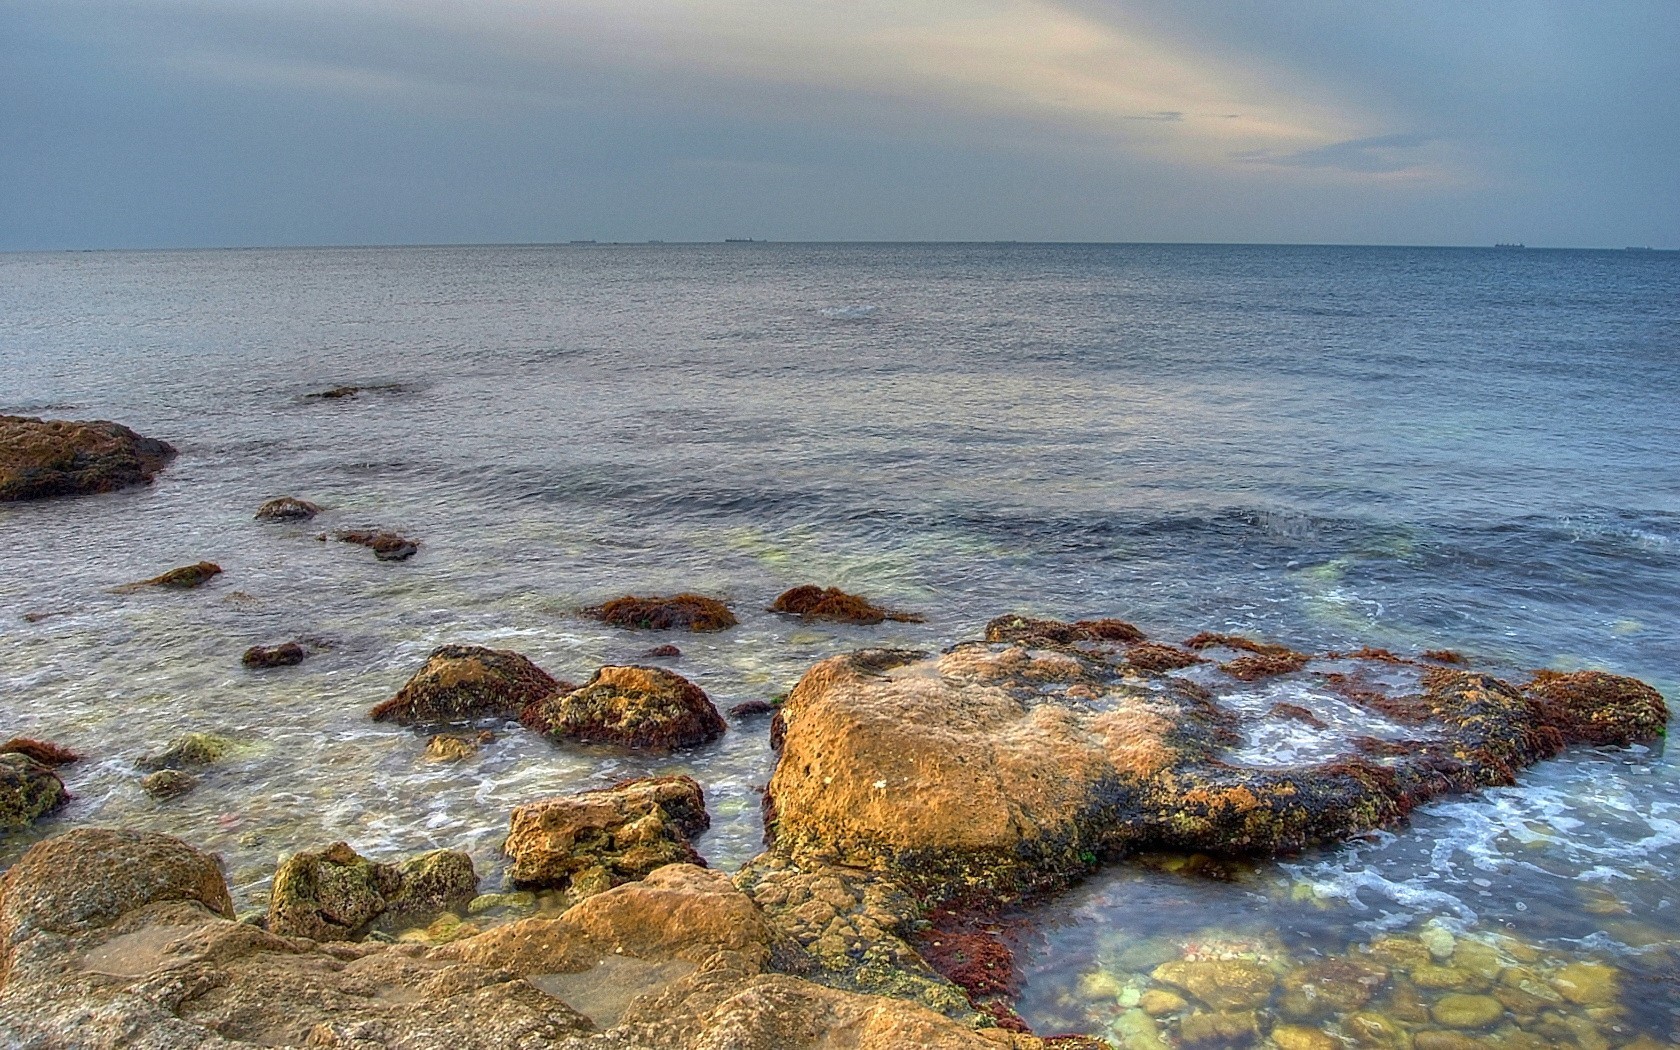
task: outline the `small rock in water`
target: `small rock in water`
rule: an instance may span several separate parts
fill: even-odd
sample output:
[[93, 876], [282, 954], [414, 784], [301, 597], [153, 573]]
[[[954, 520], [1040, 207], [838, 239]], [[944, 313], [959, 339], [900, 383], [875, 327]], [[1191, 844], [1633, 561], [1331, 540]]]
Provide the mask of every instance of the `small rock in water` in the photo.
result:
[[1541, 705], [1543, 723], [1561, 733], [1566, 741], [1576, 743], [1625, 745], [1655, 738], [1665, 732], [1669, 714], [1661, 693], [1640, 680], [1596, 671], [1571, 672], [1538, 671], [1524, 688], [1524, 693]]
[[372, 719], [405, 725], [422, 725], [461, 722], [485, 717], [514, 718], [527, 708], [572, 687], [555, 679], [522, 655], [512, 650], [495, 650], [479, 646], [445, 645], [431, 651], [425, 663], [393, 697], [375, 706], [370, 712]]
[[22, 753], [12, 752], [0, 754], [0, 831], [24, 828], [64, 803], [69, 797], [61, 780], [49, 767]]
[[1145, 641], [1145, 634], [1134, 625], [1122, 620], [1110, 618], [1078, 621], [1071, 623], [1012, 614], [992, 619], [985, 627], [985, 639], [989, 642], [1019, 642], [1027, 644], [1069, 645], [1079, 641], [1136, 643]]
[[369, 529], [365, 530], [342, 530], [334, 534], [339, 541], [363, 546], [372, 550], [379, 561], [405, 561], [418, 552], [418, 542], [388, 530]]
[[320, 506], [312, 502], [288, 496], [284, 496], [267, 501], [260, 506], [255, 515], [255, 521], [286, 521], [309, 520], [322, 510]]
[[522, 724], [553, 739], [667, 750], [691, 747], [709, 742], [724, 733], [726, 725], [711, 701], [697, 685], [664, 668], [609, 666], [603, 667], [581, 688], [531, 704], [519, 715]]
[[655, 659], [675, 659], [682, 657], [682, 652], [676, 645], [664, 644], [648, 649], [642, 654], [644, 658]]
[[12, 753], [26, 755], [42, 765], [54, 768], [78, 762], [81, 756], [70, 749], [42, 740], [20, 737], [15, 737], [0, 745], [0, 754]]
[[1454, 993], [1441, 996], [1430, 1009], [1435, 1022], [1449, 1028], [1464, 1029], [1478, 1029], [1490, 1026], [1505, 1016], [1504, 1006], [1496, 999], [1488, 995]]
[[193, 565], [175, 568], [149, 579], [123, 585], [112, 589], [113, 593], [131, 593], [149, 587], [183, 590], [199, 588], [224, 571], [219, 565], [205, 560]]
[[771, 607], [771, 611], [798, 616], [805, 621], [826, 620], [867, 625], [879, 624], [889, 619], [902, 622], [923, 622], [923, 618], [914, 614], [892, 612], [874, 605], [868, 600], [832, 587], [826, 589], [812, 585], [804, 585], [787, 590], [777, 598]]
[[251, 668], [262, 669], [295, 665], [300, 663], [306, 658], [306, 652], [302, 645], [296, 642], [289, 642], [274, 646], [253, 646], [245, 651], [242, 657], [242, 665]]
[[309, 394], [305, 396], [310, 399], [324, 399], [328, 400], [353, 399], [359, 394], [361, 388], [356, 386], [344, 385]]
[[651, 596], [647, 597], [626, 596], [583, 610], [585, 614], [610, 624], [624, 628], [656, 630], [684, 629], [693, 632], [716, 632], [735, 626], [738, 621], [726, 605], [715, 599], [692, 593], [683, 593], [668, 597]]
[[167, 769], [184, 770], [191, 767], [211, 765], [226, 756], [233, 748], [233, 742], [226, 738], [203, 732], [189, 732], [173, 740], [164, 751], [144, 756], [136, 761], [136, 768], [146, 772], [155, 772]]
[[160, 440], [144, 437], [124, 426], [108, 421], [78, 422], [0, 415], [0, 502], [102, 493], [149, 482], [176, 454], [174, 447]]
[[189, 773], [174, 768], [165, 768], [141, 778], [140, 785], [148, 795], [161, 800], [175, 797], [186, 794], [198, 786], [199, 780]]
[[470, 757], [478, 752], [480, 744], [475, 740], [456, 735], [446, 734], [437, 734], [428, 739], [424, 757], [432, 761], [459, 761]]
[[728, 712], [731, 717], [739, 719], [773, 714], [776, 709], [770, 702], [758, 700], [744, 702], [731, 707]]

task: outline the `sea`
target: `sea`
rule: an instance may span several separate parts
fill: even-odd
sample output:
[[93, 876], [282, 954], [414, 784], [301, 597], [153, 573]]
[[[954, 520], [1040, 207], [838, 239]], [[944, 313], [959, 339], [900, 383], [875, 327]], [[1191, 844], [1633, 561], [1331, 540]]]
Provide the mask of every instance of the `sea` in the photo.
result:
[[[785, 693], [815, 660], [867, 645], [939, 648], [976, 637], [992, 616], [1121, 617], [1170, 642], [1204, 630], [1241, 633], [1310, 650], [1451, 648], [1507, 678], [1538, 668], [1602, 668], [1680, 692], [1680, 253], [1446, 248], [1169, 245], [735, 243], [0, 253], [0, 413], [119, 421], [180, 449], [153, 485], [101, 496], [0, 506], [0, 734], [50, 738], [87, 756], [63, 771], [73, 802], [29, 831], [0, 838], [0, 867], [37, 839], [91, 823], [164, 831], [221, 854], [240, 910], [259, 909], [279, 856], [339, 839], [380, 860], [438, 846], [469, 850], [491, 890], [506, 877], [499, 846], [514, 805], [647, 773], [689, 772], [703, 784], [714, 825], [696, 844], [714, 867], [733, 868], [763, 849], [759, 794], [774, 765], [764, 721], [737, 720], [717, 744], [673, 756], [555, 745], [509, 725], [467, 762], [426, 761], [424, 734], [367, 718], [442, 643], [512, 648], [571, 681], [669, 641], [683, 653], [672, 665], [724, 708]], [[1017, 959], [1020, 1015], [1040, 1032], [1085, 1032], [1135, 1047], [1186, 1039], [1173, 1016], [1139, 1013], [1153, 967], [1175, 958], [1254, 959], [1276, 968], [1363, 951], [1385, 939], [1490, 945], [1531, 966], [1602, 965], [1619, 981], [1619, 1014], [1546, 995], [1490, 1028], [1585, 1048], [1680, 1039], [1680, 761], [1658, 744], [1576, 750], [1521, 773], [1517, 785], [1431, 803], [1400, 828], [1274, 861], [1158, 855], [1121, 860], [1072, 890], [999, 921]], [[723, 597], [742, 623], [718, 634], [626, 633], [579, 611], [625, 593]], [[192, 729], [238, 743], [192, 794], [160, 802], [141, 792], [134, 761]], [[840, 587], [926, 619], [871, 627], [796, 623], [767, 610], [778, 592], [805, 582]], [[225, 572], [197, 592], [112, 594], [112, 587], [205, 559]], [[318, 535], [367, 525], [418, 538], [420, 554], [399, 564]], [[313, 651], [299, 667], [252, 673], [238, 659], [245, 647], [296, 639]], [[312, 523], [255, 522], [257, 505], [283, 494], [327, 507]], [[1312, 1022], [1347, 1036], [1359, 1022], [1340, 1013]], [[348, 384], [356, 397], [310, 397]]]

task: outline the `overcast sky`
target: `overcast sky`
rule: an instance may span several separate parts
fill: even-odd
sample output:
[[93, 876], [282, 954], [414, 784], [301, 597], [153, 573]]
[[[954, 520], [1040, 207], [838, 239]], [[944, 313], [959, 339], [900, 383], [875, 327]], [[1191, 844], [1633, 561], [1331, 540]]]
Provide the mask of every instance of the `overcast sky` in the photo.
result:
[[0, 249], [91, 247], [670, 239], [1203, 241], [1680, 246], [1680, 0], [827, 0], [0, 0]]

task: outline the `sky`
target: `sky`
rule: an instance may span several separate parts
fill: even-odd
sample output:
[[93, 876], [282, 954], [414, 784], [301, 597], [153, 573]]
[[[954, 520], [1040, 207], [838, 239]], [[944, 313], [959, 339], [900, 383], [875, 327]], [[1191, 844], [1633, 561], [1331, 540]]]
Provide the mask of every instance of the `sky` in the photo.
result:
[[611, 0], [0, 0], [0, 249], [725, 239], [1147, 241], [1680, 247], [1680, 0]]

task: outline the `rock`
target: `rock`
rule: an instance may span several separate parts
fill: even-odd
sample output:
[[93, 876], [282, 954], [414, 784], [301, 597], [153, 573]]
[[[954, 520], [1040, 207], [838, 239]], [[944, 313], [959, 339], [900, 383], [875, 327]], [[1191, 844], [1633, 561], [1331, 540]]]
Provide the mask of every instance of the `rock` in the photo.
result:
[[177, 453], [167, 442], [141, 436], [127, 427], [108, 421], [72, 422], [0, 414], [0, 502], [107, 492], [148, 483]]
[[1461, 1032], [1438, 1030], [1425, 1030], [1415, 1033], [1413, 1040], [1414, 1050], [1481, 1050], [1486, 1044], [1474, 1037], [1466, 1035]]
[[360, 530], [341, 530], [333, 535], [341, 542], [364, 546], [372, 550], [379, 561], [405, 561], [418, 552], [418, 541], [407, 538], [393, 531], [374, 529]]
[[1150, 975], [1157, 981], [1183, 989], [1202, 1002], [1219, 1010], [1251, 1010], [1267, 1002], [1277, 978], [1269, 969], [1252, 961], [1237, 959], [1232, 960], [1176, 960], [1161, 964]]
[[143, 777], [140, 782], [141, 788], [149, 795], [156, 799], [163, 800], [186, 794], [198, 786], [198, 779], [190, 774], [176, 769], [166, 768]]
[[1419, 940], [1427, 950], [1432, 959], [1439, 963], [1444, 963], [1451, 959], [1457, 947], [1457, 941], [1451, 931], [1440, 925], [1435, 920], [1423, 926], [1418, 935]]
[[519, 717], [524, 725], [553, 739], [667, 750], [697, 746], [718, 738], [727, 727], [705, 692], [688, 680], [663, 668], [633, 666], [609, 666], [601, 668], [580, 688], [527, 705]]
[[1669, 714], [1663, 698], [1657, 690], [1635, 679], [1594, 671], [1563, 673], [1540, 670], [1524, 688], [1524, 693], [1539, 703], [1544, 723], [1560, 732], [1566, 741], [1575, 743], [1624, 745], [1652, 740], [1665, 734]]
[[1258, 1019], [1254, 1011], [1195, 1011], [1185, 1016], [1180, 1023], [1180, 1039], [1185, 1046], [1241, 1047], [1247, 1045], [1259, 1038]]
[[711, 632], [720, 631], [736, 625], [738, 621], [726, 605], [718, 600], [692, 593], [683, 593], [668, 597], [648, 597], [626, 596], [583, 610], [587, 614], [606, 623], [625, 628], [663, 630], [682, 629], [694, 632]]
[[1162, 989], [1149, 989], [1141, 994], [1138, 1005], [1147, 1014], [1152, 1017], [1159, 1017], [1177, 1013], [1187, 1008], [1188, 1002], [1182, 996]]
[[487, 731], [474, 738], [468, 738], [451, 734], [438, 734], [429, 738], [425, 751], [425, 758], [434, 761], [458, 761], [468, 758], [477, 753], [485, 737], [489, 739], [490, 735]]
[[212, 765], [226, 756], [235, 746], [232, 740], [212, 734], [200, 732], [190, 732], [174, 739], [162, 752], [146, 755], [135, 761], [136, 768], [143, 772], [155, 772], [166, 769], [185, 770], [196, 767]]
[[1270, 1039], [1282, 1050], [1341, 1050], [1343, 1043], [1316, 1029], [1292, 1025], [1275, 1025], [1270, 1032]]
[[765, 701], [754, 700], [745, 702], [732, 706], [728, 712], [731, 718], [741, 719], [771, 715], [776, 711], [775, 706]]
[[244, 666], [256, 669], [263, 669], [295, 665], [300, 663], [306, 658], [306, 652], [302, 645], [296, 642], [288, 642], [273, 646], [252, 646], [245, 651], [241, 661]]
[[318, 851], [302, 851], [285, 859], [276, 873], [269, 900], [266, 929], [277, 934], [323, 941], [356, 939], [377, 918], [387, 913], [394, 915], [436, 912], [454, 906], [464, 906], [476, 893], [477, 877], [469, 857], [460, 851], [434, 850], [394, 865], [379, 863], [363, 857], [342, 841]]
[[1169, 645], [1144, 642], [1130, 647], [1125, 654], [1127, 663], [1142, 670], [1160, 672], [1182, 669], [1205, 661], [1201, 656]]
[[1449, 1028], [1462, 1029], [1476, 1029], [1488, 1027], [1505, 1016], [1504, 1006], [1496, 999], [1488, 995], [1451, 993], [1438, 998], [1430, 1010], [1435, 1022]]
[[284, 496], [267, 501], [260, 506], [254, 517], [259, 521], [299, 521], [312, 519], [322, 508], [311, 502], [288, 496]]
[[1108, 641], [1127, 643], [1142, 642], [1145, 638], [1143, 632], [1130, 623], [1116, 619], [1081, 620], [1072, 623], [1014, 615], [1008, 615], [993, 619], [985, 627], [985, 639], [989, 642], [1021, 642], [1034, 645], [1067, 646], [1083, 641], [1097, 642]]
[[1283, 654], [1251, 654], [1219, 665], [1222, 671], [1241, 681], [1250, 682], [1295, 672], [1304, 668], [1311, 659], [1306, 653], [1291, 652]]
[[370, 710], [372, 719], [407, 725], [420, 725], [463, 722], [481, 718], [515, 718], [527, 706], [554, 695], [563, 685], [518, 652], [460, 645], [445, 645], [433, 650], [424, 664], [395, 696]]
[[344, 385], [304, 395], [309, 399], [321, 399], [328, 400], [355, 399], [362, 389], [358, 386]]
[[0, 745], [0, 754], [22, 754], [34, 760], [39, 764], [54, 768], [80, 761], [80, 755], [71, 750], [47, 741], [21, 737], [14, 737]]
[[223, 572], [219, 565], [206, 561], [202, 561], [193, 565], [174, 568], [150, 579], [122, 585], [112, 589], [113, 593], [132, 593], [148, 587], [154, 587], [179, 590], [196, 589]]
[[1464, 655], [1456, 650], [1444, 649], [1432, 649], [1424, 651], [1421, 655], [1423, 659], [1446, 665], [1462, 666], [1467, 665], [1468, 661]]
[[1364, 1007], [1388, 979], [1389, 971], [1384, 967], [1357, 959], [1332, 958], [1290, 971], [1282, 977], [1279, 1010], [1283, 1015], [1299, 1020], [1311, 1020], [1334, 1014], [1350, 1013]]
[[[868, 650], [827, 660], [809, 669], [776, 715], [784, 730], [780, 755], [767, 791], [767, 830], [778, 853], [898, 872], [932, 898], [1012, 895], [1058, 887], [1092, 869], [1103, 854], [1148, 849], [1217, 853], [1276, 852], [1339, 839], [1401, 820], [1416, 804], [1444, 793], [1513, 782], [1515, 771], [1556, 752], [1561, 742], [1529, 699], [1492, 677], [1436, 668], [1425, 673], [1422, 693], [1384, 699], [1418, 729], [1391, 758], [1339, 757], [1313, 765], [1253, 767], [1227, 762], [1240, 715], [1194, 682], [1140, 673], [1110, 651], [1039, 643], [1065, 632], [1031, 626], [1032, 644], [963, 643], [936, 657], [891, 650]], [[1013, 619], [1006, 630], [1029, 630]]]
[[1590, 962], [1574, 962], [1561, 967], [1551, 975], [1550, 985], [1569, 1002], [1585, 1006], [1602, 1006], [1614, 1004], [1619, 999], [1619, 979], [1615, 969], [1602, 963]]
[[825, 620], [867, 625], [879, 624], [889, 619], [901, 622], [923, 622], [923, 618], [913, 614], [893, 612], [877, 607], [866, 599], [831, 587], [826, 589], [811, 585], [803, 585], [783, 592], [771, 606], [771, 611], [798, 616], [804, 621]]
[[503, 850], [512, 860], [510, 876], [518, 886], [566, 888], [576, 900], [643, 877], [661, 866], [674, 863], [705, 865], [689, 841], [710, 825], [701, 788], [691, 777], [671, 776], [628, 781], [607, 789], [548, 799], [515, 808]]
[[681, 650], [676, 645], [664, 644], [649, 648], [642, 654], [645, 659], [676, 659], [682, 656]]
[[60, 806], [69, 798], [63, 783], [50, 767], [24, 753], [10, 752], [0, 754], [0, 832], [24, 828]]

